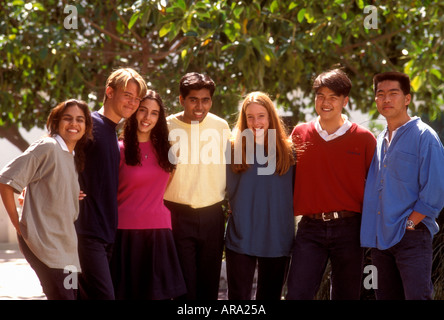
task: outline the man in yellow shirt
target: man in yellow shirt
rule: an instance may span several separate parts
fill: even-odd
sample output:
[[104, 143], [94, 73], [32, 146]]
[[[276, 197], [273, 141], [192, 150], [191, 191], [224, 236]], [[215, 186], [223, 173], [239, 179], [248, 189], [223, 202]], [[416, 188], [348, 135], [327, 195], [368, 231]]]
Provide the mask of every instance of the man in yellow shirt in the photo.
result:
[[170, 140], [173, 145], [171, 149], [177, 157], [177, 166], [165, 193], [165, 204], [171, 212], [173, 232], [178, 253], [188, 292], [183, 298], [190, 300], [217, 300], [223, 248], [225, 218], [222, 206], [225, 194], [226, 179], [225, 172], [225, 150], [229, 136], [229, 127], [226, 121], [209, 112], [212, 105], [212, 97], [215, 90], [215, 83], [210, 77], [197, 73], [188, 73], [180, 80], [180, 102], [184, 110], [167, 118], [170, 134]]

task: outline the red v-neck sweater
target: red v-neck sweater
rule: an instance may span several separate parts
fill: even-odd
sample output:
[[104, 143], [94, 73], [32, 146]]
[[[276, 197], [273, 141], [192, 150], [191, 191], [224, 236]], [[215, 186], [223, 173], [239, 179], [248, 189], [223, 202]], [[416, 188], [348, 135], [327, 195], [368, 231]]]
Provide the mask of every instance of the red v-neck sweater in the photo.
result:
[[295, 179], [294, 198], [294, 215], [301, 215], [344, 210], [358, 212], [362, 211], [365, 180], [375, 150], [376, 140], [373, 134], [368, 130], [354, 123], [345, 134], [331, 141], [324, 141], [314, 127], [314, 121], [296, 126], [292, 133], [292, 138], [298, 151]]

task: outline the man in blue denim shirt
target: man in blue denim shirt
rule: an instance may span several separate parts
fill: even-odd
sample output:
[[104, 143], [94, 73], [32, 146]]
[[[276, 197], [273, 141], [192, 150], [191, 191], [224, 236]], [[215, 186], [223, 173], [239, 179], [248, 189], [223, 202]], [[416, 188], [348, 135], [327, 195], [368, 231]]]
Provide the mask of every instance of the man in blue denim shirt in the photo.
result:
[[377, 110], [387, 119], [387, 128], [378, 136], [376, 149], [368, 175], [365, 190], [361, 231], [361, 246], [371, 248], [372, 263], [377, 269], [377, 287], [375, 291], [377, 299], [432, 299], [433, 287], [431, 277], [433, 249], [432, 244], [433, 235], [439, 230], [435, 221], [444, 205], [444, 148], [435, 131], [417, 117], [410, 117], [407, 111], [411, 98], [409, 76], [398, 72], [388, 72], [375, 75], [373, 80]]

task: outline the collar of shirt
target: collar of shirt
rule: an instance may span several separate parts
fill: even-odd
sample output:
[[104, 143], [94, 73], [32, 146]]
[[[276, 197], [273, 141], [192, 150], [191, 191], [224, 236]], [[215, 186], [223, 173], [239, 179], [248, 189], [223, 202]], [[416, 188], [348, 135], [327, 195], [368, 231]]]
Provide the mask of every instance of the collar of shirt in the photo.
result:
[[315, 128], [321, 137], [326, 141], [330, 141], [343, 135], [351, 128], [352, 124], [348, 119], [349, 118], [345, 115], [343, 114], [341, 115], [344, 121], [343, 125], [335, 132], [329, 135], [327, 131], [322, 129], [321, 125], [320, 124], [320, 117], [318, 116], [315, 122]]
[[384, 139], [387, 147], [386, 148], [387, 150], [390, 145], [399, 129], [406, 125], [408, 123], [419, 117], [415, 116], [413, 117], [411, 117], [411, 118], [408, 122], [401, 126], [396, 129], [392, 132], [391, 139], [389, 139], [389, 130], [387, 129], [384, 136]]
[[[70, 152], [65, 142], [61, 136], [57, 134], [52, 137], [58, 142], [58, 143], [61, 147], [63, 151]], [[74, 157], [75, 154], [74, 149], [72, 153]]]

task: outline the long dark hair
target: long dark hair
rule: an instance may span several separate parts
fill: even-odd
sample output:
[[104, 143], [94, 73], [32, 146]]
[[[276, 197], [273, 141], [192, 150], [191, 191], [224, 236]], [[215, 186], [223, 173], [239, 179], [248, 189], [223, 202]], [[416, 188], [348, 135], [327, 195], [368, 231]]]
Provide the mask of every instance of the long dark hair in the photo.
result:
[[[176, 166], [169, 161], [168, 154], [171, 145], [168, 139], [169, 132], [166, 120], [165, 108], [162, 100], [159, 94], [153, 90], [148, 90], [146, 96], [142, 99], [141, 104], [144, 100], [149, 99], [154, 100], [159, 106], [159, 117], [157, 122], [153, 129], [151, 130], [150, 137], [152, 143], [155, 151], [159, 166], [167, 172], [172, 172]], [[125, 164], [132, 166], [141, 165], [141, 157], [137, 133], [138, 125], [136, 117], [137, 111], [125, 121], [123, 129], [123, 141], [125, 148], [124, 152], [125, 154]]]
[[85, 162], [85, 154], [84, 149], [85, 145], [89, 139], [92, 139], [92, 126], [93, 126], [89, 108], [85, 101], [73, 99], [69, 99], [59, 104], [51, 110], [47, 120], [46, 126], [50, 136], [54, 136], [58, 133], [58, 129], [61, 118], [64, 112], [68, 107], [75, 106], [79, 107], [83, 111], [85, 118], [85, 133], [82, 137], [76, 144], [74, 149], [75, 153], [74, 157], [76, 168], [79, 173], [83, 171]]

